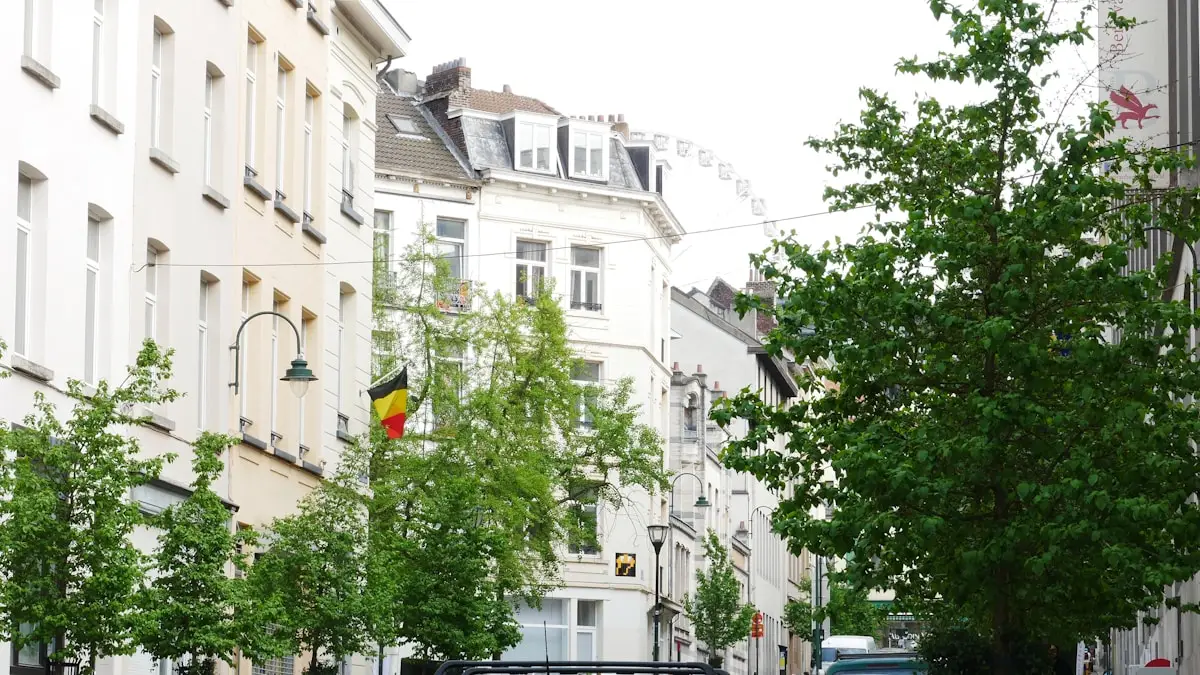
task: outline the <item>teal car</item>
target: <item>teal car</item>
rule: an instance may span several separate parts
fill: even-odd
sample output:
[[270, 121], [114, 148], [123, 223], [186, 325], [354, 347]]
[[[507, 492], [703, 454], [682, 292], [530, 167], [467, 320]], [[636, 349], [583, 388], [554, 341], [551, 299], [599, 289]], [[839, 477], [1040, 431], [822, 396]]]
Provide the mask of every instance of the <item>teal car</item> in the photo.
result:
[[858, 654], [840, 654], [838, 660], [824, 668], [824, 675], [925, 675], [928, 665], [921, 661], [915, 653], [902, 653], [873, 652]]

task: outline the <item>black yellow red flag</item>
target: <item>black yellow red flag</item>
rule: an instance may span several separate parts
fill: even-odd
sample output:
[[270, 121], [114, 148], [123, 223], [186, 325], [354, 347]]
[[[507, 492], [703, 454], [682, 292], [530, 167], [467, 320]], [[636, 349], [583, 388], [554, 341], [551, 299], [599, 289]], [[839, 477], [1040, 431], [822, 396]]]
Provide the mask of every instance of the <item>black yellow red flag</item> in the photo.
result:
[[396, 439], [403, 437], [406, 415], [408, 392], [408, 377], [406, 365], [397, 376], [368, 390], [373, 405], [389, 438]]

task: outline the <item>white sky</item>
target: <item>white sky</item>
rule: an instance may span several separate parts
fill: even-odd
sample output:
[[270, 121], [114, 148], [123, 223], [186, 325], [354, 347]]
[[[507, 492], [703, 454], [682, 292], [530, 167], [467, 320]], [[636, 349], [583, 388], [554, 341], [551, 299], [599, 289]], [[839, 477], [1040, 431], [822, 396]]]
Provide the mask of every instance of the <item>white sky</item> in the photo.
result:
[[[947, 24], [935, 23], [924, 0], [740, 0], [732, 2], [673, 0], [608, 0], [601, 2], [550, 0], [461, 0], [453, 4], [408, 0], [382, 0], [412, 38], [408, 57], [395, 64], [425, 78], [436, 64], [465, 56], [476, 88], [499, 90], [508, 83], [515, 93], [534, 96], [568, 115], [623, 113], [634, 130], [655, 131], [694, 141], [730, 163], [767, 203], [768, 217], [778, 218], [821, 211], [826, 160], [802, 144], [808, 137], [829, 135], [839, 121], [853, 121], [860, 107], [856, 92], [863, 86], [884, 90], [906, 103], [919, 91], [945, 97], [946, 87], [933, 90], [922, 79], [896, 76], [893, 65], [900, 56], [931, 56], [948, 47]], [[672, 142], [673, 183], [668, 183], [668, 203], [689, 231], [756, 222], [747, 202], [736, 203], [733, 181], [718, 181], [715, 167], [700, 169], [694, 152], [686, 160], [675, 155]], [[748, 279], [748, 253], [762, 250], [768, 241], [759, 227], [685, 237], [675, 250], [673, 284], [705, 288], [716, 274], [739, 286]], [[854, 237], [868, 213], [825, 215], [780, 225], [796, 229], [803, 242], [817, 244], [835, 236]], [[1088, 68], [1079, 66], [1096, 48], [1090, 44], [1063, 59], [1063, 71], [1077, 76]], [[1062, 14], [1075, 19], [1076, 8]]]

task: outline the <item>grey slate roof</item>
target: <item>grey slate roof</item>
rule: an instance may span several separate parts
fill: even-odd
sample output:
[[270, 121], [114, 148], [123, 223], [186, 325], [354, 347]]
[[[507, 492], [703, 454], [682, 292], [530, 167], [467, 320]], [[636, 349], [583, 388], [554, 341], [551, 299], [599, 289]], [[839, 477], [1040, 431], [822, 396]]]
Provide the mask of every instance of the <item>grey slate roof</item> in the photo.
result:
[[467, 152], [471, 166], [477, 169], [490, 168], [508, 170], [513, 169], [513, 162], [502, 122], [463, 115], [460, 119]]
[[[378, 128], [376, 139], [376, 167], [384, 172], [391, 170], [407, 175], [454, 180], [475, 180], [473, 173], [467, 171], [439, 133], [427, 111], [410, 96], [395, 94], [385, 87], [378, 93], [376, 117]], [[409, 120], [416, 133], [399, 131], [393, 122], [393, 118], [400, 120], [403, 127], [409, 127], [403, 120]]]
[[610, 141], [610, 166], [609, 185], [619, 187], [641, 190], [647, 189], [642, 183], [632, 162], [624, 146], [619, 140], [613, 137]]

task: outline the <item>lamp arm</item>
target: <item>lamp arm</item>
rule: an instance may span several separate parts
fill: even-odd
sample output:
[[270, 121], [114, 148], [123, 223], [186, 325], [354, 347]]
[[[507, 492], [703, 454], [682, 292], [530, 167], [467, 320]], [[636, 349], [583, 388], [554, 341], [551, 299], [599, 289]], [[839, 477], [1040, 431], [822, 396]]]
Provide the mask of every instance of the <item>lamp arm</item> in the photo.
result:
[[240, 360], [241, 338], [246, 325], [254, 318], [264, 315], [272, 315], [283, 319], [292, 329], [296, 338], [297, 346], [297, 355], [302, 357], [301, 339], [299, 331], [294, 322], [284, 315], [274, 311], [264, 310], [252, 314], [242, 321], [235, 336], [235, 343], [229, 347], [234, 351], [235, 357], [234, 372], [234, 380], [230, 385], [233, 389], [235, 394], [239, 392], [240, 378]]

